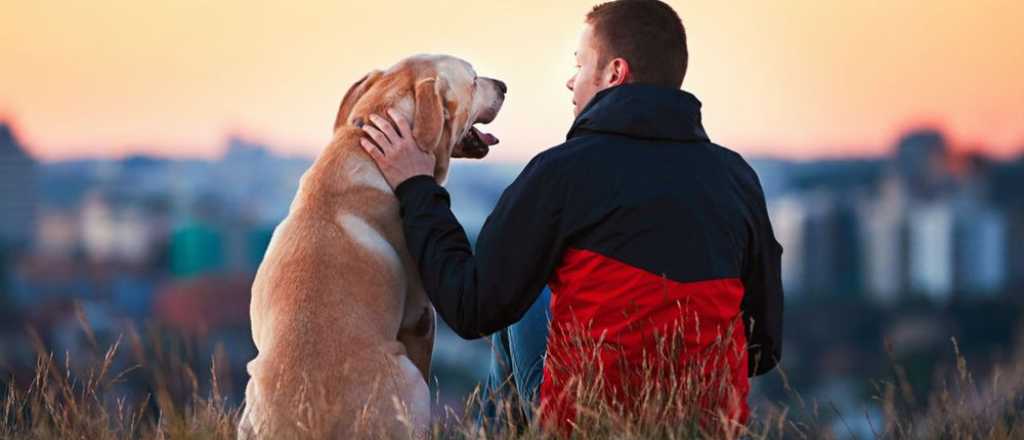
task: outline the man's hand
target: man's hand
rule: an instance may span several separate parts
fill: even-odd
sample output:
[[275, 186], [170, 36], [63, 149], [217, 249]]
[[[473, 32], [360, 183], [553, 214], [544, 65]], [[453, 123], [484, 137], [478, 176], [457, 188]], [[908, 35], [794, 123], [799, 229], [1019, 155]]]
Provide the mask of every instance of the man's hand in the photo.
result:
[[373, 142], [365, 138], [360, 139], [361, 145], [375, 161], [389, 184], [394, 189], [407, 179], [420, 175], [433, 176], [436, 159], [434, 155], [422, 151], [416, 143], [408, 122], [398, 113], [390, 109], [386, 111], [395, 124], [378, 115], [370, 115], [369, 119], [372, 124], [366, 124], [362, 128], [367, 135], [372, 138]]

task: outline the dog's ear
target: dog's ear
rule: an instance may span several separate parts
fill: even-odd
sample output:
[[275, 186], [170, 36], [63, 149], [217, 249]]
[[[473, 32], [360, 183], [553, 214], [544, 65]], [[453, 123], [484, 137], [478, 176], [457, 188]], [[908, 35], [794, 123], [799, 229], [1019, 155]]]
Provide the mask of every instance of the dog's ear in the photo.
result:
[[446, 81], [438, 76], [421, 80], [415, 84], [415, 111], [413, 125], [413, 136], [422, 150], [431, 153], [435, 152], [443, 137], [446, 110], [444, 104], [443, 95], [447, 85]]
[[373, 70], [351, 86], [341, 101], [334, 126], [335, 132], [341, 126], [347, 124], [351, 112], [356, 103], [369, 88], [381, 77], [383, 72], [379, 70]]

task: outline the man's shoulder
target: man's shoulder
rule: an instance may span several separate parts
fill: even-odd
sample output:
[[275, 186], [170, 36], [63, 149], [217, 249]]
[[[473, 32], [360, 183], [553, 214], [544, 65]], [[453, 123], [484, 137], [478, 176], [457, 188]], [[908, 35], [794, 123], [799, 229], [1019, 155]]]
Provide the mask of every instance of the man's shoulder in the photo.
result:
[[584, 147], [594, 143], [592, 139], [588, 139], [580, 137], [576, 137], [551, 147], [538, 154], [536, 158], [546, 161], [556, 161], [576, 158], [584, 152]]
[[533, 157], [524, 170], [532, 170], [541, 171], [554, 170], [565, 171], [564, 166], [569, 163], [579, 160], [583, 155], [585, 142], [578, 139], [580, 138], [575, 138], [562, 143], [548, 148]]
[[731, 174], [737, 177], [744, 187], [758, 194], [762, 193], [759, 177], [754, 169], [746, 159], [739, 153], [733, 150], [718, 144], [711, 143], [712, 147], [715, 152], [721, 159]]
[[727, 147], [717, 143], [708, 141], [704, 143], [708, 149], [731, 173], [738, 174], [748, 177], [752, 175], [756, 178], [754, 171], [746, 159], [739, 153]]

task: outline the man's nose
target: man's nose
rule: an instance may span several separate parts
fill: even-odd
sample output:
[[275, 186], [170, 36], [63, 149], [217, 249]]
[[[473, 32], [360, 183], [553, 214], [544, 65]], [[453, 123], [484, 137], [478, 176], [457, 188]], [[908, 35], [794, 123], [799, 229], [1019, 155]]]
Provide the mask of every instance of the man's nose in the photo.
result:
[[573, 85], [575, 77], [575, 75], [574, 75], [568, 79], [565, 85], [571, 91], [573, 91]]

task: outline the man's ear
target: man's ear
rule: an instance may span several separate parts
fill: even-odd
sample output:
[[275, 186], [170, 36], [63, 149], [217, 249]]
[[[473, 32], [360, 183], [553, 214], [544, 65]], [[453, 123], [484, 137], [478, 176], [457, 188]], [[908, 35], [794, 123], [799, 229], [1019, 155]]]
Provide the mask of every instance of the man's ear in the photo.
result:
[[609, 74], [608, 87], [617, 86], [631, 81], [631, 68], [627, 60], [623, 58], [616, 58], [609, 63]]
[[414, 94], [415, 100], [415, 110], [413, 126], [413, 136], [422, 150], [429, 153], [435, 153], [443, 137], [445, 118], [445, 110], [442, 96], [447, 86], [446, 80], [439, 77], [420, 80], [415, 86]]
[[379, 70], [373, 70], [351, 86], [341, 101], [334, 126], [334, 132], [341, 126], [347, 124], [352, 109], [365, 92], [381, 77], [383, 72]]

